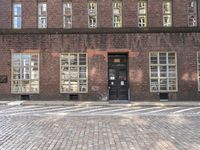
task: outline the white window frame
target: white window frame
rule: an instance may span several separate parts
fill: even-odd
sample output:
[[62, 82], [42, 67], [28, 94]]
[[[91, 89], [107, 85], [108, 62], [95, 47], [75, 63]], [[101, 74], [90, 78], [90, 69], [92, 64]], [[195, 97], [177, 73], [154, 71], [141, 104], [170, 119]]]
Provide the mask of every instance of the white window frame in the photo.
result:
[[[143, 0], [139, 0], [141, 1], [138, 1], [138, 27], [142, 27], [140, 28], [144, 27], [147, 27], [147, 4], [148, 6], [147, 1]], [[140, 13], [140, 3], [144, 3], [144, 8], [145, 12], [144, 13]], [[140, 21], [143, 17], [144, 21], [145, 22], [140, 22]]]
[[[190, 0], [188, 3], [188, 27], [196, 27], [197, 25], [197, 0]], [[193, 23], [191, 25], [190, 23], [190, 19], [193, 19]], [[193, 5], [195, 6], [191, 6], [191, 3], [195, 3]]]
[[[116, 28], [121, 28], [122, 26], [122, 21], [123, 23], [122, 18], [122, 13], [123, 5], [121, 0], [113, 0], [112, 6], [113, 16], [113, 27]], [[115, 14], [115, 5], [119, 5], [120, 6], [119, 10], [119, 14]]]
[[[13, 5], [13, 29], [21, 29], [22, 28], [22, 4], [18, 2], [14, 2]], [[21, 14], [15, 15], [15, 8], [18, 4], [18, 8], [20, 5], [20, 7], [21, 11], [20, 9], [21, 13]], [[20, 26], [18, 26], [20, 27], [16, 26], [15, 22], [16, 20], [15, 19], [19, 20], [17, 19], [20, 19]]]
[[[82, 93], [88, 93], [88, 57], [87, 53], [62, 53], [60, 55], [60, 93], [77, 93], [75, 94]], [[70, 72], [70, 68], [71, 66], [73, 67], [77, 67], [78, 69], [78, 78], [76, 79], [71, 79], [69, 76], [69, 79], [63, 79], [62, 76], [62, 67], [69, 67], [69, 72]], [[77, 86], [77, 91], [75, 92], [71, 91], [63, 92], [62, 89], [62, 80], [69, 80], [69, 90], [71, 85], [70, 82], [72, 80], [76, 80], [78, 81]], [[70, 64], [70, 57], [69, 57], [71, 54], [74, 55], [72, 54], [77, 54], [77, 65], [71, 65]], [[86, 56], [86, 65], [79, 65], [79, 58], [80, 54], [85, 54]], [[85, 67], [86, 67], [86, 78], [81, 78], [80, 80], [79, 74], [80, 76], [80, 72], [79, 67], [82, 67], [80, 66]], [[80, 91], [80, 87], [79, 82], [81, 80], [86, 80], [86, 91]], [[68, 60], [69, 58], [68, 62], [68, 65], [62, 65], [62, 59], [63, 55], [68, 55]], [[70, 73], [69, 74], [70, 77]]]
[[[44, 29], [48, 27], [48, 13], [47, 2], [39, 2], [38, 5], [38, 28], [40, 29]], [[42, 12], [40, 15], [40, 7], [43, 7], [40, 5], [46, 5], [46, 14], [42, 14]], [[46, 20], [46, 23], [42, 23], [42, 20]]]
[[[90, 0], [88, 3], [88, 28], [97, 28], [97, 4], [98, 6], [97, 1], [94, 0]], [[93, 3], [94, 3], [95, 7], [94, 9], [90, 9], [90, 4]], [[93, 17], [96, 23], [94, 24], [95, 23], [90, 24], [91, 17], [92, 19]]]
[[[170, 0], [164, 0], [163, 3], [163, 26], [166, 27], [171, 27], [172, 25], [172, 10], [173, 12], [172, 7], [172, 1]], [[170, 11], [165, 13], [165, 9], [164, 8], [166, 3], [169, 3], [170, 5]], [[166, 16], [169, 20], [169, 22], [165, 22], [165, 20]]]
[[[11, 93], [14, 94], [39, 94], [40, 92], [40, 57], [39, 53], [12, 53], [11, 62], [12, 62], [11, 65], [12, 63], [11, 68], [12, 66], [11, 71]], [[28, 55], [32, 56], [33, 55], [37, 55], [38, 57], [38, 67], [37, 65], [38, 69], [38, 79], [31, 79], [31, 67], [34, 67], [31, 64], [31, 60], [29, 60], [29, 79], [14, 79], [13, 77], [14, 73], [13, 69], [14, 69], [13, 59], [14, 55], [20, 55], [20, 64], [19, 69], [20, 67], [20, 76], [22, 76], [22, 64], [21, 64], [23, 54], [24, 55]], [[38, 91], [36, 92], [22, 92], [22, 90], [18, 92], [14, 91], [13, 87], [14, 88], [13, 82], [15, 81], [19, 81], [20, 83], [20, 88], [22, 88], [22, 81], [29, 81], [29, 88], [31, 85], [31, 81], [38, 81]]]
[[[178, 90], [178, 80], [177, 63], [177, 56], [176, 52], [172, 51], [169, 52], [153, 51], [149, 53], [149, 78], [150, 92], [155, 93], [164, 92], [162, 93], [169, 92], [177, 92]], [[175, 79], [176, 81], [176, 86], [176, 90], [169, 90], [169, 82], [168, 84], [169, 79]], [[167, 90], [160, 90], [160, 79], [167, 79]], [[168, 76], [169, 74], [169, 69], [168, 71], [169, 66], [175, 66], [175, 73], [176, 73], [175, 77], [170, 77]], [[168, 54], [170, 53], [174, 53], [175, 55], [175, 64], [169, 64], [168, 61], [169, 56]], [[165, 77], [160, 77], [160, 66], [166, 66], [166, 74], [167, 76]], [[157, 66], [157, 71], [158, 77], [152, 77], [151, 74], [151, 67], [153, 66]], [[153, 53], [157, 53], [157, 62], [159, 63], [155, 64], [151, 64], [151, 54]], [[166, 64], [160, 64], [160, 53], [166, 53]], [[155, 88], [158, 90], [152, 90], [152, 85], [151, 80], [153, 79], [157, 79], [158, 81], [158, 87]]]
[[200, 51], [198, 51], [197, 54], [197, 73], [198, 87], [198, 91], [200, 91]]
[[[72, 27], [72, 21], [73, 23], [72, 18], [73, 20], [72, 11], [72, 2], [70, 1], [66, 2], [63, 2], [63, 28], [67, 29], [71, 29]], [[70, 12], [69, 13], [65, 12], [65, 7], [66, 7], [69, 6], [68, 8], [71, 7]], [[71, 19], [71, 23], [66, 24], [66, 19], [69, 18]], [[68, 26], [69, 25], [71, 26]]]

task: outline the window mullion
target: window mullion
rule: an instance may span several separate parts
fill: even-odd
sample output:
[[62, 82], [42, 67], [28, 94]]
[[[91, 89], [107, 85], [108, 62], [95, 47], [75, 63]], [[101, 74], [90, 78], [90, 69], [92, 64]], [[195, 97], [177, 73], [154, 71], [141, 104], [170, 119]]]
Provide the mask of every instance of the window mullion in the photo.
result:
[[81, 54], [77, 54], [77, 60], [78, 58], [77, 63], [78, 71], [77, 69], [78, 73], [77, 83], [78, 81], [77, 85], [78, 83], [78, 87], [77, 91], [80, 92], [80, 86], [79, 88], [80, 84], [79, 86], [80, 82], [80, 78], [79, 80], [80, 72], [79, 68], [80, 69], [79, 63], [80, 65], [79, 60], [79, 55]]
[[157, 64], [158, 68], [158, 92], [160, 92], [160, 56], [158, 52], [157, 55], [158, 59], [157, 57], [158, 62]]
[[20, 86], [20, 93], [22, 93], [22, 54], [20, 54], [20, 82], [19, 80]]
[[31, 89], [31, 62], [32, 56], [33, 55], [29, 54], [30, 55], [29, 64], [29, 92], [31, 93], [32, 92]]

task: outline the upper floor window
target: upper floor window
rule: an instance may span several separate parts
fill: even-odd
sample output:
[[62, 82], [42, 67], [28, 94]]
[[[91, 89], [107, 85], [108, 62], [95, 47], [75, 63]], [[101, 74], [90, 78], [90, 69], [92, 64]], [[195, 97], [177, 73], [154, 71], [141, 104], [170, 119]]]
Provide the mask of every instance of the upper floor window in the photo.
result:
[[95, 1], [89, 1], [88, 4], [88, 27], [91, 28], [96, 28], [97, 26], [97, 2]]
[[146, 27], [147, 25], [147, 2], [145, 1], [138, 1], [138, 27]]
[[150, 55], [150, 91], [153, 92], [164, 92], [177, 91], [177, 64], [176, 53], [174, 52], [151, 52]]
[[47, 28], [47, 3], [45, 2], [40, 2], [42, 3], [38, 3], [38, 28]]
[[188, 26], [191, 27], [197, 26], [197, 1], [195, 0], [189, 0], [188, 5]]
[[113, 1], [113, 27], [122, 27], [122, 2], [117, 0]]
[[63, 5], [63, 27], [65, 28], [69, 28], [67, 29], [72, 28], [72, 3], [70, 2], [64, 2]]
[[163, 26], [167, 27], [171, 27], [172, 25], [172, 5], [170, 0], [164, 0], [163, 3]]
[[22, 25], [22, 7], [21, 3], [14, 3], [13, 6], [13, 28], [16, 29], [21, 29]]

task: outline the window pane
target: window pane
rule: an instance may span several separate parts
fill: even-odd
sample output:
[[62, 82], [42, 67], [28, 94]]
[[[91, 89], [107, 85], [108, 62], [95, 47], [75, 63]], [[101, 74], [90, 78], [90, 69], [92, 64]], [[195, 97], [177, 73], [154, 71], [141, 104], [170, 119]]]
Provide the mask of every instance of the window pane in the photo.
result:
[[13, 60], [13, 66], [18, 66], [19, 68], [20, 64], [21, 55], [17, 54], [15, 54], [15, 56], [14, 54], [12, 58]]
[[87, 90], [87, 84], [86, 80], [80, 80], [79, 83], [79, 88], [81, 89], [78, 89], [82, 92], [86, 92]]
[[70, 78], [69, 73], [70, 75], [69, 68], [70, 67], [62, 67], [61, 70], [62, 71], [61, 76], [62, 79], [69, 79]]
[[141, 1], [139, 2], [138, 3], [138, 13], [141, 14], [146, 14], [146, 2], [145, 1]]
[[160, 66], [160, 77], [167, 77], [167, 66]]
[[188, 4], [188, 13], [192, 14], [196, 13], [197, 8], [196, 5], [197, 7], [196, 3], [197, 5], [196, 0], [190, 0]]
[[176, 79], [174, 78], [169, 78], [169, 90], [176, 90]]
[[168, 73], [170, 74], [167, 76], [172, 77], [176, 77], [176, 67], [174, 66], [169, 66]]
[[171, 12], [171, 2], [169, 0], [168, 2], [164, 2], [164, 7], [163, 5], [164, 9], [163, 12], [164, 10], [164, 14], [170, 14]]
[[18, 93], [21, 92], [21, 86], [19, 85], [21, 85], [19, 80], [15, 81], [13, 81], [12, 90], [12, 92]]
[[197, 21], [196, 16], [192, 15], [189, 15], [188, 22], [189, 22], [189, 26], [193, 27], [191, 26], [197, 26]]
[[65, 16], [64, 19], [64, 28], [72, 28], [72, 17], [70, 16]]
[[168, 63], [171, 64], [175, 64], [176, 63], [175, 60], [175, 53], [168, 53]]
[[13, 23], [13, 27], [16, 28], [21, 28], [21, 17], [14, 17]]
[[161, 53], [159, 54], [160, 64], [166, 64], [167, 60], [166, 62], [166, 53]]
[[151, 90], [154, 91], [158, 91], [159, 89], [158, 79], [151, 79]]
[[38, 8], [39, 6], [38, 11], [39, 16], [40, 15], [45, 15], [43, 16], [47, 15], [47, 4], [45, 3], [39, 3], [39, 4]]
[[156, 66], [151, 66], [151, 77], [158, 77], [158, 67]]
[[166, 91], [167, 89], [167, 79], [160, 79], [160, 88], [161, 92], [162, 90]]
[[29, 93], [30, 91], [30, 81], [22, 81], [22, 92], [25, 93]]
[[78, 59], [77, 55], [78, 54], [70, 54], [70, 65], [77, 65], [77, 57]]
[[13, 67], [13, 79], [20, 79], [20, 68], [19, 67], [15, 67], [14, 69]]
[[66, 15], [71, 15], [72, 6], [70, 2], [66, 2], [68, 3], [64, 3], [63, 6], [63, 14]]
[[158, 64], [158, 57], [157, 53], [151, 53], [151, 64]]
[[39, 72], [38, 67], [31, 67], [31, 79], [39, 79]]
[[30, 74], [29, 67], [24, 67], [26, 68], [22, 68], [22, 79], [29, 80], [30, 78]]
[[13, 15], [16, 16], [21, 16], [22, 12], [21, 14], [21, 4], [14, 4], [13, 7]]
[[39, 17], [39, 23], [38, 21], [39, 25], [39, 28], [47, 28], [47, 17]]
[[31, 92], [35, 93], [39, 92], [39, 81], [37, 80], [32, 80], [31, 83], [30, 87], [31, 85]]
[[164, 20], [164, 26], [171, 26], [171, 15], [164, 15], [163, 22]]
[[141, 27], [146, 27], [146, 16], [139, 16], [138, 19], [138, 26]]
[[64, 80], [60, 83], [62, 84], [61, 87], [61, 91], [64, 92], [70, 92], [70, 81], [68, 80]]
[[78, 67], [70, 67], [70, 78], [77, 79], [78, 77]]
[[31, 66], [38, 66], [38, 55], [32, 55], [31, 58]]
[[63, 65], [67, 65], [65, 66], [69, 65], [69, 60], [68, 55], [62, 55], [61, 58], [62, 56], [61, 63], [62, 67]]
[[73, 92], [78, 92], [78, 81], [76, 80], [71, 80], [70, 83], [70, 91]]
[[30, 63], [30, 57], [32, 56], [28, 55], [22, 55], [22, 61], [21, 62], [22, 66], [24, 66], [25, 68], [25, 66], [29, 67]]
[[79, 78], [86, 78], [86, 67], [79, 67]]
[[86, 54], [80, 54], [79, 57], [79, 65], [86, 65]]

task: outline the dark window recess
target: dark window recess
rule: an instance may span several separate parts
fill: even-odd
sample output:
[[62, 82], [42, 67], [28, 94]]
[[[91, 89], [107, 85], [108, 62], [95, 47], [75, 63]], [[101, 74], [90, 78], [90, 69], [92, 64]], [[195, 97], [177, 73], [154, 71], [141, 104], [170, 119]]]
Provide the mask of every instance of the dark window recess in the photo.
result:
[[79, 98], [78, 94], [70, 94], [69, 97], [70, 100], [79, 100]]
[[8, 83], [8, 79], [7, 75], [0, 75], [0, 83]]
[[169, 96], [169, 94], [167, 93], [160, 93], [160, 98], [161, 102], [163, 100], [168, 100]]
[[21, 100], [30, 100], [30, 95], [21, 95]]

